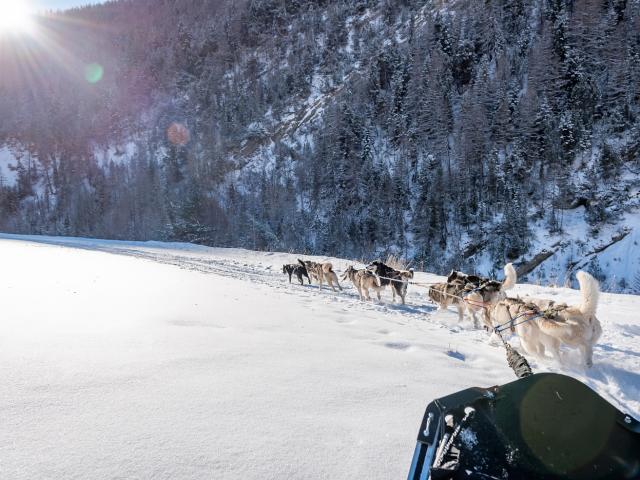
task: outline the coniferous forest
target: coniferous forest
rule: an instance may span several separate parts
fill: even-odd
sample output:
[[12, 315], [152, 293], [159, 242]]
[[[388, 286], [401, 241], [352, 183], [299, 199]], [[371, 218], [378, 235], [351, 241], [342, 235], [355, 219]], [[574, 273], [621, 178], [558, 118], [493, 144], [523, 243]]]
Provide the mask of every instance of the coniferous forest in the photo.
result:
[[[640, 0], [242, 0], [121, 0], [39, 17], [41, 37], [21, 41], [20, 49], [6, 47], [11, 38], [0, 38], [0, 153], [12, 161], [0, 164], [0, 229], [7, 232], [143, 240], [185, 241], [209, 245], [295, 251], [366, 258], [393, 253], [426, 265], [431, 272], [476, 265], [479, 258], [493, 272], [509, 260], [523, 265], [540, 255], [544, 238], [560, 239], [568, 230], [567, 218], [580, 218], [585, 227], [584, 242], [623, 221], [640, 204]], [[603, 267], [591, 262], [592, 273]]]

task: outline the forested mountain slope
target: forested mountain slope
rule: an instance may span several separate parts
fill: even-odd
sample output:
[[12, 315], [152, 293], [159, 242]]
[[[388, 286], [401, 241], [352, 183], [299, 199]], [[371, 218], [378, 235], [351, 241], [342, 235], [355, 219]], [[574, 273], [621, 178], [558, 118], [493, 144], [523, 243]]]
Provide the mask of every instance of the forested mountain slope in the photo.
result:
[[0, 172], [0, 228], [11, 232], [92, 236], [135, 240], [158, 239], [369, 258], [393, 251], [440, 273], [453, 266], [492, 274], [507, 261], [514, 261], [531, 281], [565, 283], [579, 267], [593, 271], [609, 290], [640, 291], [640, 268], [637, 252], [640, 195], [640, 2], [636, 0], [505, 0], [501, 1], [389, 0], [122, 0], [41, 17], [39, 33], [31, 38], [0, 38]]

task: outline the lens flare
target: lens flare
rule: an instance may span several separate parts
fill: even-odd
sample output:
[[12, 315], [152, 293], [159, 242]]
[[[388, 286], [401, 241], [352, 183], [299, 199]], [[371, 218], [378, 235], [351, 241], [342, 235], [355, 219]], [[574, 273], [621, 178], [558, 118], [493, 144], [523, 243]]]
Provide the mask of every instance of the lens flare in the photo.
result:
[[5, 33], [17, 34], [24, 33], [28, 33], [32, 28], [33, 24], [32, 13], [26, 1], [24, 0], [12, 0], [8, 2], [2, 2], [0, 9], [0, 34]]
[[190, 139], [190, 134], [186, 126], [177, 122], [173, 122], [169, 127], [167, 131], [167, 137], [171, 143], [177, 146], [183, 146], [187, 144]]
[[100, 64], [96, 63], [92, 63], [85, 66], [84, 71], [85, 78], [88, 83], [94, 84], [98, 83], [103, 77], [104, 73], [104, 69]]
[[[593, 402], [577, 403], [573, 400], [580, 397], [573, 390], [565, 390], [562, 397], [558, 392], [560, 379], [553, 377], [543, 377], [531, 387], [523, 398], [519, 408], [521, 433], [530, 450], [530, 454], [547, 469], [551, 469], [562, 476], [585, 469], [606, 449], [606, 442], [610, 437], [611, 429], [616, 422], [613, 409], [601, 411]], [[557, 449], [549, 448], [550, 439], [545, 436], [545, 432], [555, 432], [553, 442], [563, 445], [572, 445], [570, 449]], [[562, 416], [568, 420], [561, 430], [554, 423]], [[540, 405], [555, 409], [553, 415], [546, 415]], [[599, 435], [588, 435], [595, 430], [600, 430]], [[549, 404], [550, 395], [554, 404]]]

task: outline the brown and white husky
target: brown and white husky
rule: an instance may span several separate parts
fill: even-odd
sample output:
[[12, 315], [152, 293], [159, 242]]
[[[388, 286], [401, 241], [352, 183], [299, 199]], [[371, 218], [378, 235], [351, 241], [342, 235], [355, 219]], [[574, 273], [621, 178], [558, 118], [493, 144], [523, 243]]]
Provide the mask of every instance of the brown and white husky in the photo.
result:
[[366, 269], [358, 270], [353, 266], [349, 266], [342, 276], [343, 281], [348, 278], [353, 283], [359, 294], [360, 300], [371, 300], [368, 290], [373, 289], [376, 293], [379, 302], [381, 299], [381, 291], [384, 287], [381, 286], [378, 278], [374, 273]]
[[506, 298], [506, 291], [514, 287], [517, 281], [517, 275], [514, 266], [510, 263], [504, 266], [505, 280], [501, 282], [480, 277], [465, 274], [461, 272], [453, 271], [449, 274], [447, 282], [439, 283], [430, 287], [428, 295], [439, 306], [438, 310], [445, 309], [451, 305], [455, 305], [458, 311], [459, 321], [463, 321], [464, 313], [468, 312], [472, 317], [475, 327], [478, 328], [477, 312], [482, 312], [484, 324], [487, 328], [491, 328], [491, 311], [494, 305], [502, 299]]
[[310, 277], [316, 280], [322, 289], [324, 279], [335, 292], [334, 282], [341, 291], [342, 289], [339, 283], [337, 274], [333, 270], [333, 265], [329, 262], [318, 263], [311, 261], [298, 259], [298, 262], [305, 267]]

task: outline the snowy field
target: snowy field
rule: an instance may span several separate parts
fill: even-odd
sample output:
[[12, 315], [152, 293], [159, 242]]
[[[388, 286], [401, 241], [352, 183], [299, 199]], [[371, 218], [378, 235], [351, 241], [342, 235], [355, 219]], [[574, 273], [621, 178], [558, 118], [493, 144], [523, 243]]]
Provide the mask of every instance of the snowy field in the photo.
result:
[[[280, 266], [296, 260], [296, 255], [198, 247], [179, 244], [121, 242], [2, 235], [0, 242], [2, 316], [0, 335], [0, 479], [348, 479], [405, 479], [421, 417], [430, 400], [469, 386], [490, 386], [515, 380], [499, 346], [489, 344], [486, 333], [472, 330], [470, 324], [457, 325], [455, 312], [436, 313], [422, 289], [411, 287], [406, 308], [391, 304], [390, 291], [384, 292], [384, 304], [362, 304], [349, 284], [342, 293], [289, 283]], [[640, 297], [603, 294], [598, 313], [604, 332], [594, 356], [595, 367], [588, 371], [578, 366], [578, 352], [565, 352], [567, 367], [532, 361], [534, 371], [559, 371], [581, 379], [619, 407], [640, 418]], [[520, 285], [513, 291], [578, 303], [578, 291]], [[341, 273], [349, 262], [333, 258], [334, 267]], [[419, 273], [417, 281], [434, 281], [435, 276]]]

